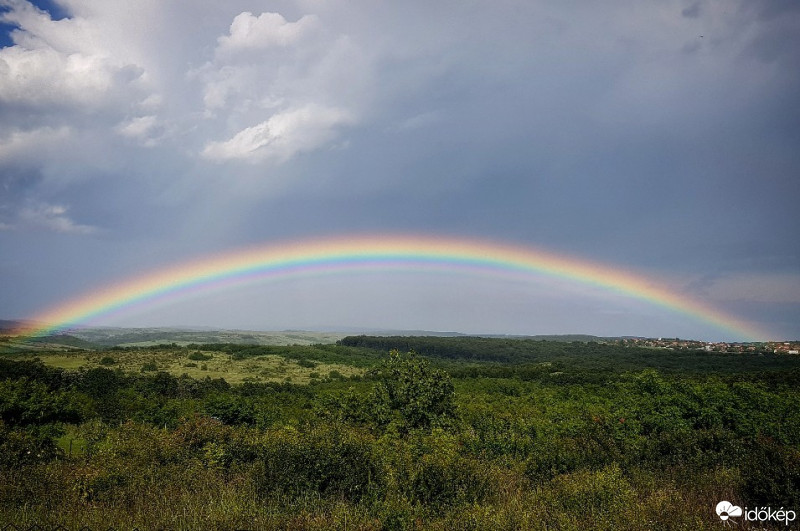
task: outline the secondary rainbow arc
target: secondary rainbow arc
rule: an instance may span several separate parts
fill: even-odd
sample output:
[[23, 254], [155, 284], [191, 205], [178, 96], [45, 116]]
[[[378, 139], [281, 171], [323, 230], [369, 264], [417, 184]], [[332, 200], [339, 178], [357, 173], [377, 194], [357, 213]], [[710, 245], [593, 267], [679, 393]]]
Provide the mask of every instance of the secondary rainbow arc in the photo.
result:
[[127, 307], [171, 296], [179, 297], [188, 292], [226, 284], [287, 277], [299, 274], [356, 270], [362, 268], [379, 270], [390, 269], [421, 270], [430, 269], [477, 270], [487, 272], [545, 275], [590, 285], [645, 301], [710, 325], [747, 340], [765, 340], [769, 334], [741, 319], [669, 289], [651, 278], [613, 266], [569, 257], [538, 249], [469, 239], [387, 235], [312, 240], [243, 249], [172, 266], [112, 285], [46, 310], [32, 317], [31, 322], [42, 324], [18, 330], [18, 334], [41, 336], [79, 325]]

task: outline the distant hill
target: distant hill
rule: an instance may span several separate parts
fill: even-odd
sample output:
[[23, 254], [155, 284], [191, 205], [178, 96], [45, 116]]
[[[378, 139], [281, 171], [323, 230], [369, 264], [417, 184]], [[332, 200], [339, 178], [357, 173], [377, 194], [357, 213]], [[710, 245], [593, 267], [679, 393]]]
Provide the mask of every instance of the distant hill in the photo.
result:
[[41, 337], [11, 337], [5, 336], [0, 349], [4, 352], [11, 352], [23, 350], [71, 350], [75, 349], [88, 350], [99, 350], [101, 346], [74, 336], [67, 334], [58, 334], [56, 335]]
[[18, 320], [4, 320], [0, 319], [0, 333], [6, 333], [14, 331], [22, 327], [28, 327], [32, 325], [32, 323], [28, 321]]
[[100, 346], [96, 344], [68, 334], [58, 334], [50, 336], [30, 338], [24, 340], [25, 343], [46, 346], [60, 346], [85, 349], [95, 350]]
[[[295, 345], [332, 344], [348, 336], [365, 333], [375, 337], [475, 337], [566, 342], [600, 342], [615, 339], [583, 334], [539, 335], [468, 334], [457, 332], [422, 330], [409, 330], [353, 329], [326, 331], [291, 330], [273, 331], [231, 330], [205, 327], [88, 327], [65, 330], [61, 334], [19, 342], [19, 346], [26, 345], [41, 348], [48, 346], [55, 348], [66, 347], [88, 349], [100, 349], [118, 346], [142, 347], [174, 343], [180, 345], [225, 343], [259, 345]], [[0, 333], [12, 331], [32, 323], [19, 320], [0, 320]]]
[[295, 345], [332, 344], [348, 334], [343, 333], [285, 330], [287, 331], [265, 331], [225, 330], [181, 328], [128, 328], [99, 327], [70, 330], [68, 334], [102, 347], [125, 346], [149, 346], [174, 343], [180, 345], [225, 343], [259, 345]]

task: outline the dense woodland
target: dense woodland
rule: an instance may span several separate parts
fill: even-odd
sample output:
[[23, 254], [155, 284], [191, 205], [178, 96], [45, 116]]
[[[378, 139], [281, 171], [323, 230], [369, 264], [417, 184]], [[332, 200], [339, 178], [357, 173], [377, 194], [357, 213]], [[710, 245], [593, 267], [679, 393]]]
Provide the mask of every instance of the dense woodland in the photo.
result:
[[[69, 529], [276, 529], [721, 529], [713, 508], [721, 499], [749, 507], [800, 508], [800, 357], [765, 353], [728, 354], [627, 347], [595, 343], [470, 338], [412, 337], [381, 338], [348, 336], [336, 345], [285, 347], [221, 344], [152, 347], [152, 354], [185, 355], [187, 362], [215, 356], [245, 359], [278, 354], [301, 364], [339, 363], [363, 369], [349, 378], [332, 371], [303, 386], [279, 381], [232, 385], [220, 378], [200, 379], [144, 367], [139, 372], [117, 370], [114, 363], [142, 349], [111, 348], [102, 352], [104, 366], [67, 370], [47, 365], [47, 351], [30, 360], [17, 353], [0, 356], [0, 521], [20, 527], [61, 525]], [[736, 527], [755, 528], [743, 520]]]

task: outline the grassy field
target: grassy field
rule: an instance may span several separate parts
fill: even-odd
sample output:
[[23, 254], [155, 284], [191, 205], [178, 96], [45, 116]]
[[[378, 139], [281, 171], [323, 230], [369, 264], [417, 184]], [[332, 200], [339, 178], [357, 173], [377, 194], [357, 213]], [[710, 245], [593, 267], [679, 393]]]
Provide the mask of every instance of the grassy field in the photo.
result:
[[0, 353], [27, 351], [40, 351], [99, 350], [114, 347], [152, 347], [165, 344], [174, 344], [180, 346], [195, 344], [233, 344], [275, 346], [305, 346], [335, 343], [347, 335], [339, 332], [318, 332], [298, 330], [268, 331], [224, 330], [201, 330], [159, 327], [147, 328], [125, 328], [101, 327], [99, 328], [82, 328], [44, 337], [29, 338], [5, 336], [0, 335]]
[[74, 371], [103, 367], [111, 369], [119, 369], [127, 373], [142, 373], [164, 371], [174, 376], [187, 375], [194, 379], [213, 378], [224, 378], [228, 383], [235, 384], [247, 382], [287, 382], [297, 384], [307, 384], [312, 381], [333, 377], [348, 377], [365, 373], [364, 369], [343, 364], [293, 359], [288, 351], [286, 355], [270, 354], [238, 359], [229, 353], [198, 350], [174, 349], [160, 349], [156, 348], [93, 352], [55, 352], [15, 355], [8, 359], [23, 360], [41, 359], [48, 366]]

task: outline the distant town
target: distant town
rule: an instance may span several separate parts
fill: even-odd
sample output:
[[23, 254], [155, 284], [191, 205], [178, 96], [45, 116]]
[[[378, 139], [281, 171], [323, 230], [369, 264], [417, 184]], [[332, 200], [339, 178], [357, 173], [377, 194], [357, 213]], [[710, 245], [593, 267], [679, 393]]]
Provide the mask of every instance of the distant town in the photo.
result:
[[675, 338], [623, 338], [613, 342], [627, 346], [662, 348], [676, 350], [704, 350], [710, 352], [744, 353], [765, 352], [780, 354], [796, 355], [800, 354], [800, 341], [790, 342], [750, 342], [746, 343], [730, 342], [708, 342]]

